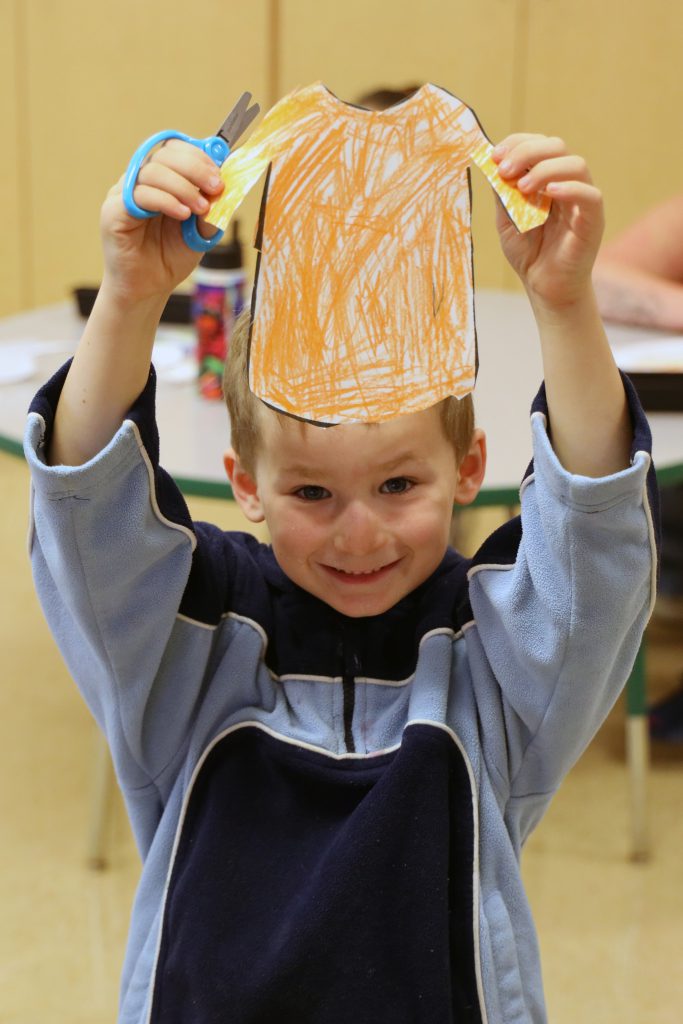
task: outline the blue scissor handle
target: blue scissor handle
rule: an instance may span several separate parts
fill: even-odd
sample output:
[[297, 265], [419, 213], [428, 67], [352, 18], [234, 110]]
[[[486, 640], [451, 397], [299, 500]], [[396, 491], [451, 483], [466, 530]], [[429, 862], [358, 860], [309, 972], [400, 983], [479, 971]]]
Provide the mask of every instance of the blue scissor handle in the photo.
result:
[[[210, 136], [204, 139], [198, 139], [174, 130], [165, 130], [152, 135], [137, 149], [130, 161], [125, 175], [123, 189], [123, 200], [128, 214], [138, 219], [148, 219], [157, 215], [138, 206], [133, 199], [133, 194], [142, 165], [149, 153], [159, 144], [170, 139], [180, 139], [204, 151], [219, 168], [228, 156], [230, 148], [226, 140], [218, 136]], [[182, 235], [188, 247], [197, 252], [207, 252], [219, 242], [223, 235], [223, 231], [219, 230], [209, 239], [203, 238], [197, 229], [197, 217], [193, 215], [182, 223]]]

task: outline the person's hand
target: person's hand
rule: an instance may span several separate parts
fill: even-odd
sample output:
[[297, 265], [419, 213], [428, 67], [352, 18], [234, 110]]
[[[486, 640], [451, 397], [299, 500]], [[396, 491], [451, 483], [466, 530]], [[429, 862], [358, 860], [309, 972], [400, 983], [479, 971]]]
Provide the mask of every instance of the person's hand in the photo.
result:
[[[181, 223], [195, 213], [200, 218], [209, 211], [210, 202], [220, 194], [224, 187], [217, 168], [209, 156], [196, 147], [180, 140], [171, 140], [156, 151], [140, 170], [133, 196], [139, 207], [160, 215], [147, 219], [135, 219], [128, 214], [123, 203], [123, 177], [109, 192], [102, 208], [101, 221], [105, 268], [103, 286], [117, 295], [118, 302], [131, 303], [158, 298], [164, 301], [174, 288], [190, 274], [201, 256], [186, 246], [182, 236]], [[199, 220], [198, 227], [203, 237], [211, 237], [215, 229]]]
[[553, 201], [546, 224], [525, 233], [519, 233], [499, 203], [497, 214], [497, 225], [503, 250], [509, 262], [521, 279], [531, 299], [551, 309], [565, 307], [580, 298], [591, 285], [591, 273], [604, 228], [602, 193], [593, 185], [590, 172], [583, 158], [570, 153], [564, 141], [559, 138], [527, 134], [517, 134], [506, 137], [492, 152], [502, 178], [515, 183], [523, 194], [544, 191]]

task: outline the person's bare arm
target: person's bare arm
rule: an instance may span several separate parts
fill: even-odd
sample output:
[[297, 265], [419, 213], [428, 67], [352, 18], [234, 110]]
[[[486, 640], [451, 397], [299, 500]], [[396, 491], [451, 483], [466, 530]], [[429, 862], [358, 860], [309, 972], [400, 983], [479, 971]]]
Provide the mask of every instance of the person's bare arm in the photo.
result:
[[605, 319], [618, 323], [649, 327], [667, 331], [683, 332], [683, 285], [620, 261], [604, 253], [599, 256], [593, 271], [593, 281], [600, 312]]
[[593, 279], [600, 310], [604, 318], [620, 323], [654, 327], [662, 330], [683, 331], [683, 194], [655, 206], [601, 247], [595, 263]]
[[603, 259], [640, 270], [656, 277], [683, 285], [683, 195], [678, 195], [657, 204], [603, 245], [597, 259], [597, 264]]

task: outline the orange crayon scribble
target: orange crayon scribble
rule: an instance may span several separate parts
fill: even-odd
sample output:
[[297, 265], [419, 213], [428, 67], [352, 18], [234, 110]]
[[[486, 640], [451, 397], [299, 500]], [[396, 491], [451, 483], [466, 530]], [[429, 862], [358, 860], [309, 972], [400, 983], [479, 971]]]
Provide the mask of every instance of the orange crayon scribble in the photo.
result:
[[303, 120], [308, 112], [300, 100], [301, 91], [297, 90], [282, 99], [268, 112], [259, 126], [252, 134], [247, 144], [231, 153], [219, 171], [227, 188], [213, 204], [205, 220], [224, 231], [235, 211], [266, 169], [275, 154], [292, 144], [293, 128]]
[[468, 165], [478, 162], [522, 231], [545, 219], [543, 211], [501, 180], [490, 157], [491, 146], [472, 112], [461, 101], [433, 85], [423, 86], [411, 99], [392, 109], [371, 112], [343, 103], [319, 83], [286, 96], [268, 114], [249, 142], [229, 156], [221, 171], [226, 187], [208, 219], [223, 229], [238, 204], [268, 166], [256, 243], [261, 253], [254, 297], [249, 361], [250, 387], [269, 405], [307, 420], [329, 423], [381, 421], [425, 408], [450, 395], [461, 397], [474, 388], [476, 367]]

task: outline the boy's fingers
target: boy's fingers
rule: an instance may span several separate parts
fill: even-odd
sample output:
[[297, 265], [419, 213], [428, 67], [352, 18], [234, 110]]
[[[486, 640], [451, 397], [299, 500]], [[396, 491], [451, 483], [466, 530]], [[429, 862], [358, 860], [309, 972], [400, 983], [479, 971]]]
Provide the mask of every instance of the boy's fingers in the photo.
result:
[[222, 190], [223, 186], [218, 169], [209, 156], [194, 146], [180, 140], [173, 139], [169, 141], [155, 152], [150, 160], [145, 166], [163, 165], [169, 168], [190, 182], [197, 188], [208, 194], [216, 194]]
[[217, 233], [219, 229], [199, 217], [197, 220], [197, 228], [201, 237], [207, 240], [213, 237]]
[[151, 213], [159, 213], [176, 220], [185, 220], [191, 215], [192, 211], [190, 207], [165, 190], [154, 187], [150, 185], [138, 184], [133, 193], [134, 202], [144, 210]]
[[521, 177], [537, 164], [542, 161], [567, 155], [567, 146], [561, 138], [535, 135], [510, 136], [494, 152], [494, 158], [498, 163], [498, 168], [502, 177], [515, 179]]
[[575, 155], [567, 155], [565, 156], [545, 159], [535, 165], [517, 181], [517, 186], [522, 192], [531, 193], [539, 191], [544, 188], [552, 181], [580, 181], [588, 183], [592, 183], [590, 172], [584, 159]]
[[194, 184], [181, 174], [169, 167], [157, 161], [151, 161], [143, 166], [140, 170], [136, 190], [143, 186], [148, 186], [160, 191], [166, 192], [192, 211], [198, 214], [203, 214], [208, 211], [209, 203]]
[[552, 198], [556, 211], [567, 219], [572, 231], [586, 241], [591, 241], [598, 245], [604, 228], [604, 210], [602, 194], [598, 188], [589, 183], [577, 181], [550, 182], [546, 190]]
[[494, 160], [507, 153], [521, 143], [539, 137], [531, 133], [514, 133], [507, 136], [494, 146], [493, 152]]
[[546, 188], [548, 194], [562, 202], [569, 202], [574, 203], [586, 209], [592, 207], [597, 209], [603, 205], [603, 198], [601, 190], [589, 182], [573, 180], [565, 181], [551, 181]]
[[122, 175], [118, 181], [108, 190], [107, 194], [107, 198], [108, 198], [122, 194], [123, 190], [125, 175]]

